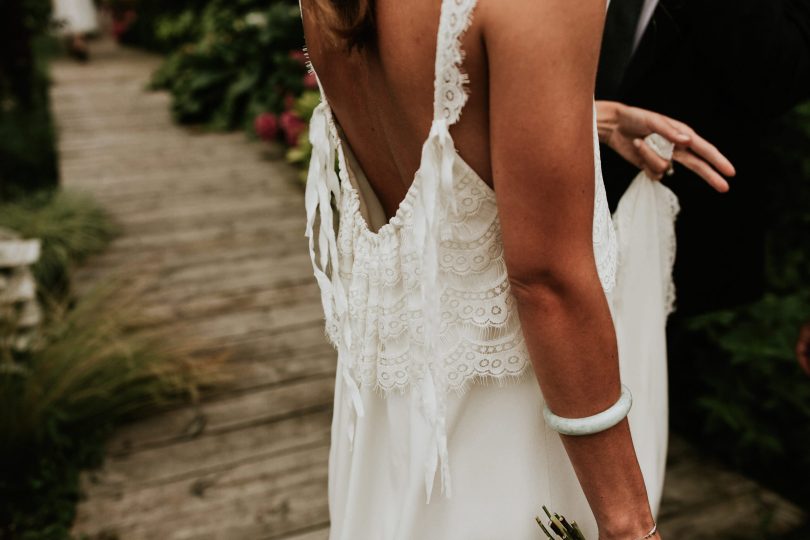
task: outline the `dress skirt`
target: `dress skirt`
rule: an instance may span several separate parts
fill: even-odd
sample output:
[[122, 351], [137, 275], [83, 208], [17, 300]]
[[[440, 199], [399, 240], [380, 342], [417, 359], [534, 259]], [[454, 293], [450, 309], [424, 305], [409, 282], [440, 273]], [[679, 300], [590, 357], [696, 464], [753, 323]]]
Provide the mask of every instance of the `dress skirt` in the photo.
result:
[[[588, 540], [598, 539], [597, 525], [558, 434], [547, 427], [542, 416], [544, 401], [533, 371], [529, 368], [522, 378], [510, 381], [473, 383], [464, 394], [449, 396], [446, 422], [452, 491], [449, 497], [443, 496], [437, 473], [430, 503], [426, 496], [424, 465], [428, 457], [429, 426], [409, 394], [382, 394], [367, 388], [361, 389], [365, 415], [355, 419], [343, 384], [337, 383], [329, 464], [330, 540], [538, 540], [544, 536], [534, 520], [544, 505], [578, 523]], [[620, 240], [625, 240], [624, 269], [620, 262], [615, 293], [624, 295], [622, 303], [609, 299], [616, 327], [623, 383], [629, 386], [635, 399], [629, 419], [637, 454], [644, 475], [653, 512], [657, 514], [663, 484], [667, 437], [666, 351], [664, 333], [666, 314], [662, 292], [668, 285], [667, 261], [662, 259], [660, 273], [654, 273], [650, 261], [664, 243], [645, 234], [667, 235], [643, 220], [656, 222], [658, 210], [654, 208], [660, 183], [636, 183], [624, 205]], [[374, 229], [387, 222], [382, 206], [362, 173], [355, 175], [362, 201], [361, 212]], [[636, 234], [628, 240], [628, 229]], [[664, 215], [664, 225], [672, 220]]]
[[53, 7], [53, 18], [59, 26], [59, 32], [66, 34], [78, 34], [94, 32], [98, 30], [98, 21], [96, 8], [92, 0], [54, 0]]

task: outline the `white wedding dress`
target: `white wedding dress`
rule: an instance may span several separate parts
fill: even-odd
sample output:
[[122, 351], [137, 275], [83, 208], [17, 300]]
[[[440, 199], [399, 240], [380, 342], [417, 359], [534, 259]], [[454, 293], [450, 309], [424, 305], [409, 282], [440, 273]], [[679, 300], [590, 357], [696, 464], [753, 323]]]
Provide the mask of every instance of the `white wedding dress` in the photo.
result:
[[[309, 126], [313, 152], [306, 188], [307, 230], [314, 272], [321, 289], [328, 337], [339, 352], [329, 469], [330, 540], [535, 540], [542, 535], [533, 518], [544, 504], [578, 522], [589, 539], [597, 538], [596, 524], [558, 435], [546, 427], [542, 416], [543, 399], [531, 365], [504, 264], [495, 192], [457, 155], [448, 128], [458, 120], [466, 100], [460, 39], [472, 16], [476, 0], [443, 0], [437, 45], [434, 119], [415, 180], [393, 218], [387, 221], [380, 202], [342, 138], [324, 95]], [[618, 236], [614, 230], [605, 195], [594, 128], [595, 188], [593, 243], [600, 278], [609, 299], [615, 291], [629, 291], [630, 299], [614, 305], [623, 376], [636, 397], [631, 426], [653, 506], [657, 507], [661, 489], [666, 441], [666, 376], [663, 334], [669, 279], [669, 237], [644, 243], [643, 249], [666, 253], [659, 272], [631, 289], [617, 264], [617, 257], [644, 271], [650, 251], [618, 253], [618, 245], [637, 245], [635, 204], [624, 204], [617, 218]], [[631, 190], [640, 205], [659, 196], [658, 188], [648, 182]], [[632, 310], [657, 309], [653, 317]], [[643, 323], [643, 340], [634, 330]]]
[[53, 0], [53, 18], [59, 26], [60, 33], [70, 34], [81, 34], [94, 32], [98, 30], [98, 20], [95, 6], [93, 0]]

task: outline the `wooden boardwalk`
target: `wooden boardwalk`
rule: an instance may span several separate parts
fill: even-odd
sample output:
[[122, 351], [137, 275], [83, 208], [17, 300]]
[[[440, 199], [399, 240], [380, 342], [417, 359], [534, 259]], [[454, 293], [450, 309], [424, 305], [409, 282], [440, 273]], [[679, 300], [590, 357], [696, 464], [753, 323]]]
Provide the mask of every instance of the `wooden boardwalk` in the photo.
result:
[[[252, 540], [256, 539], [323, 540], [329, 535], [326, 495], [327, 457], [335, 356], [323, 337], [321, 308], [304, 241], [303, 193], [292, 170], [263, 145], [248, 142], [242, 134], [202, 134], [172, 125], [167, 95], [144, 90], [151, 72], [158, 64], [156, 57], [99, 43], [90, 65], [59, 62], [54, 67], [53, 105], [59, 129], [63, 186], [92, 193], [122, 224], [124, 235], [80, 273], [80, 283], [91, 283], [124, 270], [145, 278], [143, 329], [198, 335], [200, 353], [226, 351], [232, 380], [206, 395], [202, 405], [168, 411], [123, 428], [110, 443], [104, 468], [83, 475], [86, 500], [80, 505], [74, 531], [97, 540]], [[803, 519], [796, 509], [750, 482], [700, 461], [683, 445], [675, 441], [661, 525], [669, 539], [715, 539], [754, 528], [765, 508], [781, 527], [789, 528]]]

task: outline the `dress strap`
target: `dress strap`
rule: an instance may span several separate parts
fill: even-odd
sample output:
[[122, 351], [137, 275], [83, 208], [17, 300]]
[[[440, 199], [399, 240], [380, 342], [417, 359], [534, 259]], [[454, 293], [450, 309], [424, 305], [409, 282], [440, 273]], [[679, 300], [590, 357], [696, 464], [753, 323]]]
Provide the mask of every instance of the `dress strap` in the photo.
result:
[[462, 110], [467, 100], [466, 85], [469, 79], [462, 69], [462, 64], [464, 57], [461, 41], [465, 31], [469, 28], [477, 0], [442, 0], [435, 63], [434, 98], [434, 120], [443, 119], [450, 125], [455, 124], [460, 118]]
[[460, 42], [464, 32], [469, 27], [477, 0], [442, 0], [436, 48], [434, 90], [434, 116], [429, 135], [423, 146], [420, 170], [421, 187], [419, 199], [414, 206], [415, 244], [421, 256], [421, 307], [423, 315], [423, 335], [425, 352], [423, 377], [411, 398], [418, 400], [421, 411], [430, 428], [424, 472], [427, 501], [430, 501], [437, 472], [441, 483], [441, 491], [447, 497], [451, 497], [451, 484], [446, 423], [448, 390], [441, 358], [441, 301], [443, 284], [439, 269], [439, 247], [447, 232], [446, 215], [458, 212], [454, 183], [454, 166], [457, 154], [448, 128], [458, 121], [467, 98], [465, 85], [469, 80], [462, 70], [463, 54]]
[[[364, 417], [364, 408], [358, 382], [353, 374], [354, 361], [349, 351], [352, 345], [351, 323], [348, 313], [347, 292], [340, 276], [341, 270], [332, 204], [341, 209], [342, 191], [341, 184], [344, 179], [346, 167], [338, 132], [323, 87], [311, 62], [307, 58], [307, 69], [315, 74], [321, 101], [314, 110], [309, 125], [308, 135], [312, 150], [305, 190], [305, 203], [307, 220], [305, 234], [308, 240], [309, 253], [315, 277], [320, 289], [327, 337], [337, 350], [338, 354], [337, 378], [343, 380], [347, 391], [345, 395], [351, 412], [347, 435], [352, 445], [354, 437], [357, 417]], [[299, 0], [299, 8], [302, 21], [304, 16], [302, 4]], [[336, 159], [340, 166], [336, 170]], [[316, 237], [318, 250], [316, 255]]]

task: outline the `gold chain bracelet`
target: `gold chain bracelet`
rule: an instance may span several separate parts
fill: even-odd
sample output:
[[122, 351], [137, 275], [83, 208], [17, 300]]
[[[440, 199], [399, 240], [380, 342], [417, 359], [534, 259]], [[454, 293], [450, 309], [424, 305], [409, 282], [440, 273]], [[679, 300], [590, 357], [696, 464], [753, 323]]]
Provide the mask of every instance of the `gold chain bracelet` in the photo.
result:
[[654, 524], [651, 530], [644, 536], [637, 540], [647, 540], [651, 538], [657, 534], [657, 523], [654, 522]]

